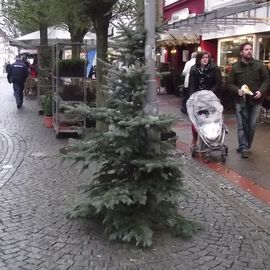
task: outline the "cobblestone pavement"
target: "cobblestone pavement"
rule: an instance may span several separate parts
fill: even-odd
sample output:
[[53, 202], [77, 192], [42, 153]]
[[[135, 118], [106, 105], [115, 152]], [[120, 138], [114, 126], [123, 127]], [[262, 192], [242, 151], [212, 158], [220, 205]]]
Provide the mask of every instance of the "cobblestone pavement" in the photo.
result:
[[123, 270], [139, 269], [202, 270], [210, 269], [221, 270], [231, 269], [270, 270], [270, 205], [264, 204], [230, 183], [217, 174], [181, 153], [176, 154], [175, 158], [182, 164], [185, 177], [185, 186], [188, 191], [187, 199], [179, 198], [179, 211], [189, 218], [202, 223], [205, 228], [190, 239], [175, 238], [164, 232], [155, 234], [153, 249], [138, 248], [125, 244], [109, 242], [98, 224], [93, 221], [66, 219], [65, 211], [83, 198], [78, 187], [92, 177], [90, 173], [79, 176], [79, 168], [70, 166], [67, 162], [61, 163], [59, 149], [69, 143], [67, 139], [56, 140], [53, 129], [46, 129], [42, 123], [42, 116], [38, 116], [36, 100], [26, 99], [22, 110], [17, 110], [11, 87], [4, 78], [0, 79], [0, 99], [2, 103], [0, 110], [0, 177], [0, 269], [61, 270], [102, 269]]

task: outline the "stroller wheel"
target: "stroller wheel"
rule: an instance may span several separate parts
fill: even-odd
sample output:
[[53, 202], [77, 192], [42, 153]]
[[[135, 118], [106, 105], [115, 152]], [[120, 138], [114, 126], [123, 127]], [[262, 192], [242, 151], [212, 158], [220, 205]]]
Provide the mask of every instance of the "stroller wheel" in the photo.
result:
[[225, 147], [225, 155], [228, 156], [228, 146], [227, 145], [223, 146]]
[[205, 163], [209, 163], [210, 161], [210, 155], [209, 151], [207, 151], [203, 153], [202, 158], [203, 158]]
[[225, 155], [221, 155], [221, 162], [225, 162], [226, 160], [226, 159]]

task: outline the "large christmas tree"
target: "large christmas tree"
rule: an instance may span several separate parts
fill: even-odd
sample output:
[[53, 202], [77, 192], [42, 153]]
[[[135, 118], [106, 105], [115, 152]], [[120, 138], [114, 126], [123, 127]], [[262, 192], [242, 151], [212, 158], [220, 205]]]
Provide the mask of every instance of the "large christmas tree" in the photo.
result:
[[[170, 152], [173, 146], [173, 141], [161, 141], [160, 136], [152, 136], [151, 134], [158, 134], [169, 131], [176, 119], [172, 116], [162, 115], [156, 117], [145, 114], [143, 110], [147, 88], [147, 76], [144, 61], [145, 29], [134, 20], [127, 24], [120, 21], [118, 25], [118, 35], [114, 40], [113, 45], [115, 50], [114, 59], [111, 64], [106, 64], [107, 68], [104, 89], [108, 98], [105, 108], [97, 108], [81, 107], [74, 109], [91, 118], [107, 123], [109, 127], [108, 132], [97, 134], [73, 147], [70, 157], [83, 164], [83, 169], [91, 169], [94, 160], [99, 164], [94, 179], [89, 179], [89, 184], [87, 188], [88, 200], [76, 207], [68, 214], [72, 217], [81, 217], [96, 216], [101, 217], [107, 234], [111, 240], [119, 239], [123, 241], [134, 242], [138, 245], [151, 246], [154, 229], [158, 225], [166, 225], [177, 235], [190, 236], [196, 228], [194, 224], [184, 219], [177, 211], [176, 199], [183, 194], [182, 183], [182, 176], [179, 161], [174, 159]], [[161, 147], [152, 147], [157, 145]]]

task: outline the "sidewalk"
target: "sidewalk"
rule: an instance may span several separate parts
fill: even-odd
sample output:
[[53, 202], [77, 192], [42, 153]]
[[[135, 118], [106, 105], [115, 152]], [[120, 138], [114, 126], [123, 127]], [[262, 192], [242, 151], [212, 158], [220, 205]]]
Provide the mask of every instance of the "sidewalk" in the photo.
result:
[[204, 229], [190, 239], [175, 238], [166, 233], [160, 233], [154, 236], [154, 245], [152, 249], [137, 248], [127, 244], [109, 242], [99, 225], [91, 220], [70, 220], [65, 217], [66, 210], [77, 204], [82, 197], [78, 187], [86, 182], [92, 173], [79, 175], [79, 168], [75, 167], [71, 169], [68, 162], [62, 163], [58, 153], [68, 143], [67, 139], [56, 140], [54, 130], [43, 127], [42, 116], [38, 115], [37, 100], [26, 99], [21, 110], [17, 109], [11, 87], [4, 78], [0, 78], [1, 89], [0, 96], [2, 103], [0, 110], [0, 177], [0, 269], [61, 270], [59, 269], [80, 270], [93, 269], [124, 270], [140, 269], [167, 270], [202, 270], [211, 269], [220, 270], [233, 269], [266, 270], [270, 269], [270, 205], [254, 197], [219, 174], [182, 152], [178, 152], [175, 156], [183, 170], [185, 187], [188, 191], [188, 198], [179, 198], [179, 211], [185, 216], [203, 224]]
[[[226, 135], [225, 142], [229, 148], [229, 153], [224, 166], [231, 171], [238, 173], [241, 178], [251, 181], [255, 186], [259, 185], [270, 191], [270, 172], [269, 168], [270, 160], [270, 119], [265, 119], [265, 116], [259, 121], [254, 142], [248, 159], [242, 159], [240, 155], [235, 151], [238, 147], [237, 138], [236, 120], [234, 114], [229, 114], [226, 112], [224, 116], [226, 124], [229, 129], [229, 134]], [[187, 149], [187, 153], [190, 154], [189, 147], [191, 140], [191, 135], [190, 122], [187, 115], [180, 112], [179, 98], [172, 95], [159, 95], [160, 111], [167, 113], [172, 113], [180, 118], [178, 123], [175, 128], [177, 135], [183, 146]], [[213, 153], [211, 166], [220, 164], [220, 157], [218, 152]], [[270, 203], [270, 196], [268, 200]]]

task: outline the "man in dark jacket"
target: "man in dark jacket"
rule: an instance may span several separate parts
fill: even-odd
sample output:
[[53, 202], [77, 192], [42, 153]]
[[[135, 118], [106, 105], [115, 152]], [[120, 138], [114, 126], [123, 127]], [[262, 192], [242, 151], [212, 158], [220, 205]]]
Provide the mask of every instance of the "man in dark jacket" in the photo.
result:
[[25, 64], [23, 62], [19, 57], [16, 57], [16, 61], [12, 64], [8, 72], [7, 78], [9, 82], [9, 83], [13, 83], [14, 95], [16, 99], [17, 107], [18, 109], [22, 107], [23, 101], [23, 96], [24, 84], [27, 77], [29, 73], [29, 71]]
[[[248, 149], [250, 149], [254, 138], [256, 126], [261, 107], [262, 97], [266, 92], [270, 84], [269, 75], [266, 68], [263, 63], [253, 58], [252, 51], [252, 44], [247, 42], [240, 45], [240, 53], [241, 59], [233, 65], [232, 69], [228, 77], [227, 84], [228, 90], [232, 92], [235, 98], [236, 104], [236, 114], [238, 129], [238, 136], [239, 148], [237, 149], [237, 153], [241, 153], [242, 158], [248, 158]], [[248, 94], [245, 90], [247, 86], [252, 93]]]

